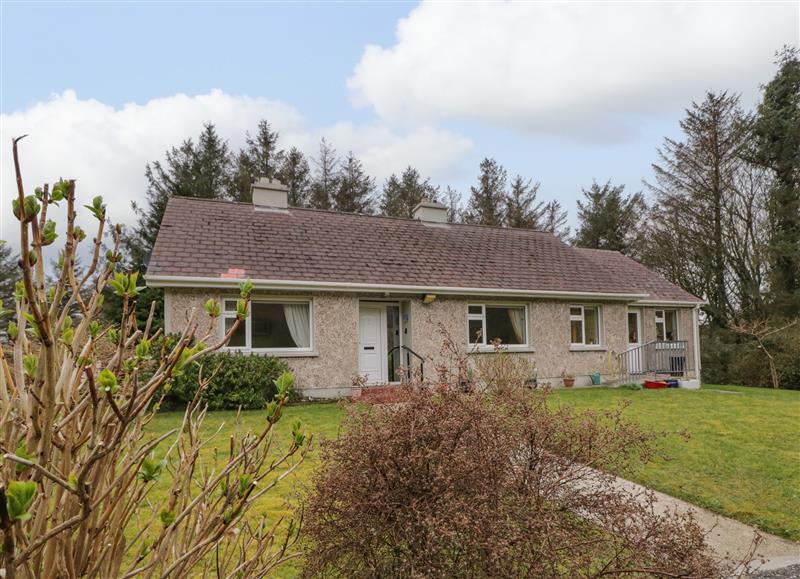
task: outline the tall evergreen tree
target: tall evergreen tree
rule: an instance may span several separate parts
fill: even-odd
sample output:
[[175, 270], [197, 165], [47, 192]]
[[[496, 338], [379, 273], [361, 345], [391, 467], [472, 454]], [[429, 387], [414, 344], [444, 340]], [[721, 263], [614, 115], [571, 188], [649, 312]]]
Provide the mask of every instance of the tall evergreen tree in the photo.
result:
[[[664, 268], [660, 254], [682, 255], [682, 268], [697, 270], [694, 274], [683, 273], [681, 279], [694, 279], [699, 286], [684, 288], [696, 295], [705, 297], [709, 301], [706, 311], [712, 322], [723, 326], [731, 310], [728, 288], [729, 274], [724, 223], [726, 207], [731, 205], [737, 176], [743, 164], [743, 155], [749, 139], [748, 120], [739, 107], [739, 96], [723, 93], [708, 93], [702, 103], [692, 103], [680, 125], [683, 132], [683, 140], [666, 139], [659, 152], [660, 162], [653, 165], [656, 181], [648, 185], [656, 195], [656, 205], [653, 215], [647, 261], [658, 270]], [[679, 244], [682, 251], [668, 251], [663, 245], [668, 243]], [[657, 247], [651, 243], [658, 238], [661, 245]], [[673, 270], [681, 264], [673, 264]]]
[[503, 225], [506, 194], [506, 183], [507, 177], [506, 170], [495, 159], [485, 158], [481, 163], [478, 184], [470, 188], [471, 194], [465, 214], [465, 220], [469, 223], [497, 226]]
[[397, 217], [412, 217], [412, 213], [415, 206], [424, 199], [431, 201], [438, 201], [438, 189], [430, 183], [429, 179], [422, 179], [418, 171], [409, 165], [399, 177], [393, 173], [384, 184], [380, 207], [382, 214]]
[[772, 229], [769, 245], [771, 293], [776, 304], [786, 315], [797, 315], [800, 311], [800, 62], [797, 49], [786, 47], [779, 55], [777, 63], [779, 67], [777, 74], [764, 88], [763, 99], [758, 108], [754, 126], [756, 141], [756, 160], [774, 173], [773, 185], [769, 193], [769, 203], [768, 207]]
[[246, 139], [246, 145], [236, 157], [234, 172], [232, 196], [236, 201], [247, 202], [252, 202], [251, 186], [257, 179], [263, 177], [271, 179], [275, 178], [282, 164], [284, 152], [278, 149], [279, 132], [273, 130], [267, 120], [261, 120], [258, 124], [257, 132], [254, 137], [247, 132]]
[[297, 207], [306, 207], [309, 202], [310, 187], [311, 181], [309, 164], [303, 153], [294, 146], [288, 152], [283, 155], [280, 167], [277, 173], [278, 180], [288, 187], [288, 202], [290, 206]]
[[455, 189], [447, 186], [444, 196], [444, 202], [448, 208], [448, 212], [447, 219], [449, 223], [458, 223], [462, 222], [463, 212], [461, 197], [460, 193]]
[[373, 200], [372, 196], [375, 189], [375, 183], [373, 178], [366, 174], [360, 161], [350, 152], [340, 166], [337, 187], [334, 192], [333, 203], [335, 211], [351, 213], [373, 213]]
[[314, 208], [330, 210], [333, 206], [333, 198], [338, 187], [338, 181], [339, 177], [338, 168], [339, 162], [334, 148], [323, 138], [321, 141], [319, 149], [319, 155], [314, 161], [316, 169], [310, 188], [310, 206]]
[[[10, 247], [4, 240], [0, 240], [0, 301], [4, 302], [0, 310], [13, 310], [13, 298], [16, 281], [18, 278], [19, 269], [17, 263], [17, 259]], [[0, 312], [0, 328], [5, 328], [6, 319]]]
[[510, 191], [505, 202], [506, 207], [505, 211], [506, 225], [509, 227], [535, 229], [541, 229], [541, 220], [544, 214], [545, 203], [536, 199], [540, 184], [538, 183], [532, 184], [530, 180], [526, 181], [518, 174], [511, 184]]
[[137, 223], [126, 235], [124, 240], [131, 264], [138, 268], [144, 264], [154, 244], [169, 197], [178, 196], [217, 199], [225, 199], [230, 188], [231, 156], [226, 142], [219, 137], [213, 124], [207, 123], [204, 127], [196, 145], [189, 139], [167, 151], [165, 163], [158, 161], [146, 164], [145, 175], [147, 181], [146, 202], [143, 206], [133, 202], [133, 209], [138, 218]]
[[563, 241], [566, 241], [570, 234], [570, 229], [567, 223], [568, 216], [566, 210], [563, 210], [560, 202], [556, 200], [552, 200], [545, 205], [542, 220], [542, 230], [551, 233]]
[[627, 255], [636, 255], [642, 239], [642, 224], [647, 208], [641, 191], [629, 196], [624, 196], [624, 185], [614, 186], [609, 181], [601, 186], [595, 180], [589, 189], [583, 189], [584, 201], [577, 201], [579, 225], [574, 242], [576, 246], [598, 249], [605, 249], [619, 251]]

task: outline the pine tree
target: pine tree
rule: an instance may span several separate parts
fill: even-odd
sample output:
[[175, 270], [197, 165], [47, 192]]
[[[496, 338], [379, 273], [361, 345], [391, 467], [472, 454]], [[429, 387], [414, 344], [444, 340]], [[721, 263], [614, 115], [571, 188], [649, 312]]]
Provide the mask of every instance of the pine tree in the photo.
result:
[[556, 200], [552, 200], [545, 205], [542, 220], [542, 230], [551, 233], [563, 241], [566, 241], [570, 234], [570, 229], [567, 223], [567, 212], [563, 210], [560, 202]]
[[167, 151], [165, 163], [158, 161], [146, 164], [145, 175], [147, 181], [146, 202], [144, 206], [132, 202], [133, 209], [138, 219], [132, 231], [127, 232], [124, 241], [132, 267], [139, 268], [144, 264], [154, 244], [169, 197], [178, 196], [217, 199], [225, 199], [230, 188], [231, 178], [231, 156], [226, 142], [219, 137], [213, 124], [207, 123], [196, 145], [189, 139]]
[[262, 119], [258, 124], [256, 136], [246, 135], [246, 146], [237, 154], [234, 173], [232, 196], [236, 201], [247, 202], [252, 202], [251, 185], [260, 177], [275, 178], [282, 164], [284, 152], [278, 149], [279, 132], [273, 131], [268, 121]]
[[511, 185], [510, 191], [505, 202], [506, 207], [505, 211], [506, 223], [507, 227], [535, 229], [540, 229], [545, 206], [544, 202], [537, 202], [536, 197], [540, 186], [539, 182], [533, 185], [530, 180], [526, 182], [521, 176], [517, 175]]
[[309, 202], [310, 184], [311, 184], [309, 164], [304, 155], [298, 148], [292, 147], [288, 152], [283, 155], [281, 165], [277, 173], [277, 179], [289, 188], [288, 195], [288, 205], [294, 207], [306, 207]]
[[448, 212], [447, 219], [449, 223], [459, 223], [462, 221], [463, 211], [460, 193], [456, 190], [448, 186], [445, 192], [445, 203], [448, 207]]
[[372, 197], [375, 187], [374, 179], [366, 174], [360, 161], [350, 152], [342, 164], [340, 168], [333, 200], [333, 206], [336, 211], [351, 213], [373, 213], [373, 201]]
[[768, 207], [772, 229], [769, 245], [770, 277], [770, 288], [774, 303], [784, 314], [792, 316], [800, 314], [800, 62], [797, 49], [787, 47], [777, 56], [779, 69], [775, 77], [764, 88], [763, 99], [758, 108], [754, 129], [757, 150], [756, 161], [773, 172], [774, 182], [769, 194], [769, 203]]
[[399, 177], [393, 173], [384, 184], [380, 208], [383, 215], [398, 217], [412, 217], [413, 208], [423, 200], [438, 201], [438, 189], [430, 184], [429, 179], [421, 179], [419, 172], [409, 165]]
[[506, 184], [507, 176], [506, 171], [495, 159], [485, 158], [480, 165], [479, 185], [470, 187], [471, 194], [465, 214], [465, 221], [469, 223], [496, 226], [501, 226], [504, 222], [504, 208], [506, 196]]
[[[19, 276], [19, 269], [17, 263], [17, 259], [10, 247], [4, 240], [0, 240], [0, 299], [3, 303], [0, 310], [9, 310], [13, 309], [13, 299], [16, 281]], [[5, 319], [0, 313], [0, 328], [4, 328]]]
[[625, 185], [613, 186], [610, 181], [601, 186], [595, 181], [588, 190], [583, 189], [584, 201], [577, 201], [579, 225], [574, 242], [576, 246], [598, 249], [605, 249], [619, 251], [627, 255], [637, 254], [642, 238], [642, 224], [647, 208], [642, 193], [638, 192], [627, 197], [623, 195]]
[[[656, 268], [661, 268], [660, 253], [683, 254], [683, 268], [696, 268], [697, 274], [682, 274], [682, 279], [694, 279], [699, 285], [683, 288], [708, 300], [706, 311], [713, 323], [723, 326], [731, 310], [728, 288], [731, 280], [726, 247], [726, 235], [725, 219], [726, 209], [735, 203], [737, 177], [744, 163], [742, 156], [751, 138], [747, 119], [739, 106], [739, 96], [709, 92], [701, 103], [692, 103], [680, 125], [684, 135], [681, 140], [666, 139], [659, 152], [660, 162], [653, 165], [655, 184], [647, 183], [657, 197], [651, 226], [654, 231], [670, 228], [661, 235], [649, 232], [650, 239], [660, 239], [662, 244], [672, 243], [680, 245], [680, 251], [667, 251], [664, 246], [648, 248], [647, 261]], [[680, 219], [677, 226], [669, 220]]]
[[338, 186], [338, 168], [339, 162], [335, 151], [324, 138], [321, 141], [319, 149], [319, 155], [314, 161], [316, 169], [311, 185], [310, 192], [310, 206], [314, 208], [330, 210], [333, 206], [333, 198]]
[[231, 188], [231, 177], [232, 163], [231, 154], [227, 142], [217, 134], [215, 126], [211, 123], [207, 123], [198, 140], [198, 144], [194, 152], [192, 176], [192, 192], [188, 196], [218, 199], [226, 199]]

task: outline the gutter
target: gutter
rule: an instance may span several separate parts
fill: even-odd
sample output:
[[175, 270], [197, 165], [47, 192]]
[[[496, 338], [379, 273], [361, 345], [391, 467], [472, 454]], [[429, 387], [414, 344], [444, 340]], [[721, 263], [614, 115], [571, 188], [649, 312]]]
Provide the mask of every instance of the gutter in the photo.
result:
[[644, 306], [658, 307], [661, 306], [667, 307], [671, 306], [682, 307], [688, 307], [686, 306], [697, 307], [707, 304], [707, 300], [698, 301], [698, 300], [687, 301], [673, 300], [649, 300], [645, 299], [637, 302], [637, 305]]
[[[577, 298], [619, 300], [628, 302], [646, 299], [650, 294], [627, 293], [585, 292], [550, 290], [534, 290], [499, 288], [483, 288], [382, 284], [285, 280], [266, 280], [251, 279], [254, 289], [268, 290], [390, 293], [434, 293], [444, 295], [497, 295], [511, 297]], [[146, 275], [147, 286], [162, 288], [236, 288], [247, 278], [219, 278]]]

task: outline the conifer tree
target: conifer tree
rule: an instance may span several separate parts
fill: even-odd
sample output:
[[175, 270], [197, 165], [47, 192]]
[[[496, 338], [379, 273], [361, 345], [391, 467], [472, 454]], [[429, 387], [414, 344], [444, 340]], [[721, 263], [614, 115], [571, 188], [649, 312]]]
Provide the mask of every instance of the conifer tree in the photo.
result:
[[13, 304], [15, 285], [16, 281], [19, 277], [19, 268], [17, 264], [17, 259], [7, 242], [0, 240], [0, 302], [3, 302], [0, 306], [0, 332], [5, 328], [9, 317], [3, 314], [3, 310], [9, 311], [13, 309]]
[[517, 228], [540, 229], [545, 206], [545, 202], [537, 202], [536, 198], [540, 185], [539, 183], [532, 184], [530, 180], [526, 181], [518, 174], [512, 183], [511, 188], [505, 203], [506, 207], [505, 212], [507, 226]]
[[145, 168], [147, 187], [144, 206], [132, 202], [133, 209], [138, 218], [137, 223], [126, 235], [125, 242], [132, 266], [138, 268], [145, 263], [154, 243], [169, 197], [180, 196], [215, 199], [225, 199], [230, 188], [231, 156], [226, 142], [219, 137], [213, 124], [207, 123], [196, 144], [189, 138], [178, 147], [173, 147], [166, 152], [165, 160], [148, 163]]
[[333, 199], [333, 206], [336, 211], [351, 213], [373, 213], [373, 200], [372, 196], [375, 189], [375, 183], [373, 178], [366, 174], [360, 161], [350, 152], [341, 164]]
[[303, 153], [297, 147], [292, 147], [288, 152], [284, 154], [277, 175], [278, 180], [288, 187], [288, 202], [291, 207], [308, 207], [311, 181], [309, 164]]
[[465, 214], [465, 221], [469, 223], [485, 225], [499, 226], [503, 225], [505, 218], [504, 214], [506, 195], [506, 183], [507, 177], [506, 170], [495, 159], [485, 158], [481, 163], [478, 184], [470, 188], [471, 194]]
[[[749, 146], [750, 132], [747, 118], [739, 105], [739, 97], [733, 94], [709, 92], [701, 103], [692, 103], [680, 125], [683, 133], [680, 139], [667, 138], [659, 152], [659, 162], [653, 165], [656, 182], [647, 184], [655, 194], [656, 202], [649, 239], [659, 239], [659, 245], [649, 248], [647, 262], [657, 268], [663, 267], [662, 254], [682, 255], [680, 263], [674, 266], [695, 271], [682, 274], [681, 279], [693, 279], [697, 285], [683, 288], [708, 300], [706, 312], [713, 323], [723, 326], [731, 310], [728, 288], [731, 282], [728, 256], [726, 250], [728, 231], [725, 222], [726, 212], [736, 201], [738, 176], [745, 164], [743, 154]], [[667, 251], [666, 244], [678, 244], [680, 251]], [[677, 227], [669, 219], [679, 219]]]
[[313, 160], [316, 167], [316, 170], [310, 188], [310, 206], [314, 208], [328, 210], [333, 207], [333, 198], [338, 186], [339, 173], [338, 168], [339, 162], [334, 148], [323, 138], [320, 144], [318, 157]]
[[448, 207], [448, 214], [447, 218], [449, 223], [458, 223], [462, 222], [463, 215], [463, 211], [460, 193], [455, 189], [447, 186], [444, 196], [445, 197], [444, 202]]
[[786, 47], [779, 54], [777, 63], [779, 67], [777, 74], [764, 88], [763, 99], [758, 108], [754, 129], [757, 150], [755, 156], [758, 163], [771, 170], [774, 176], [773, 185], [770, 190], [768, 208], [772, 229], [769, 242], [770, 279], [771, 293], [776, 306], [787, 315], [800, 315], [800, 60], [797, 49]]
[[257, 132], [254, 137], [247, 132], [246, 139], [246, 146], [237, 154], [234, 172], [232, 196], [234, 200], [244, 202], [252, 202], [251, 191], [251, 184], [261, 177], [270, 179], [275, 178], [282, 164], [284, 152], [278, 149], [279, 132], [273, 130], [267, 120], [261, 120], [258, 124]]
[[412, 217], [413, 208], [424, 199], [431, 201], [438, 201], [438, 189], [430, 183], [429, 178], [423, 179], [415, 168], [408, 166], [399, 177], [393, 173], [384, 184], [380, 207], [382, 214], [397, 217]]
[[570, 234], [570, 229], [567, 223], [567, 212], [563, 210], [560, 202], [556, 200], [552, 200], [545, 205], [542, 220], [542, 230], [551, 233], [563, 241], [566, 241]]
[[642, 222], [647, 208], [642, 194], [638, 192], [629, 196], [624, 196], [624, 185], [615, 186], [609, 181], [602, 185], [594, 181], [589, 189], [583, 189], [584, 201], [577, 201], [579, 225], [574, 242], [579, 247], [620, 251], [627, 255], [635, 255], [640, 245], [643, 234]]

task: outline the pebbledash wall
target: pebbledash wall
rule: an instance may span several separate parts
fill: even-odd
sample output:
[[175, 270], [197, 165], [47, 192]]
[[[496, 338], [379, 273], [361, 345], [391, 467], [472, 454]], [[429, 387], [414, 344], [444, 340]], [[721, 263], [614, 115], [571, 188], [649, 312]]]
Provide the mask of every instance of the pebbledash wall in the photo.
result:
[[[392, 300], [405, 302], [410, 317], [408, 346], [426, 358], [426, 374], [432, 376], [437, 363], [443, 362], [439, 355], [443, 340], [440, 329], [445, 327], [457, 344], [467, 351], [468, 318], [467, 307], [469, 303], [525, 304], [528, 309], [528, 347], [510, 352], [515, 356], [522, 356], [534, 362], [539, 380], [560, 387], [562, 370], [576, 375], [576, 385], [589, 385], [591, 373], [598, 372], [606, 379], [616, 379], [615, 355], [628, 349], [627, 314], [629, 307], [640, 307], [635, 304], [599, 301], [499, 299], [488, 296], [438, 296], [434, 303], [424, 304], [419, 294], [404, 296], [392, 296]], [[295, 374], [297, 387], [308, 397], [333, 398], [355, 394], [353, 379], [358, 375], [359, 303], [376, 299], [376, 294], [275, 292], [255, 291], [252, 297], [306, 297], [312, 300], [313, 352], [283, 356]], [[224, 292], [219, 290], [166, 288], [165, 293], [165, 327], [168, 332], [179, 332], [184, 329], [193, 310], [202, 318], [207, 317], [203, 305], [210, 298], [235, 297], [236, 291]], [[571, 345], [569, 307], [576, 304], [601, 306], [601, 346], [579, 348]], [[688, 341], [687, 355], [689, 368], [696, 368], [694, 351], [694, 308], [667, 306], [678, 310], [679, 324], [679, 339]], [[655, 340], [655, 310], [662, 307], [641, 307], [643, 342]], [[492, 355], [490, 351], [476, 352], [472, 356]]]

